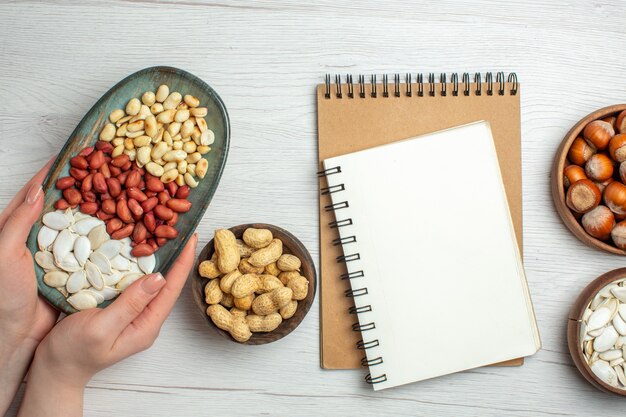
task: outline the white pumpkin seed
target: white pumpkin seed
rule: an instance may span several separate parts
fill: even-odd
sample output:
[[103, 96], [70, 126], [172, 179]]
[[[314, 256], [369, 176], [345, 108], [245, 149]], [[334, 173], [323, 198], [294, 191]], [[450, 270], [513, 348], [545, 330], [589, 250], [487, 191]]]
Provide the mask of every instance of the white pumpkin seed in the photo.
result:
[[98, 304], [100, 304], [104, 302], [105, 301], [104, 297], [99, 291], [94, 289], [95, 288], [91, 288], [86, 290], [87, 291], [96, 298], [97, 305]]
[[73, 233], [68, 229], [63, 229], [59, 234], [55, 240], [53, 244], [53, 250], [52, 250], [54, 257], [57, 262], [64, 259], [73, 249], [74, 243], [77, 237], [77, 235]]
[[124, 275], [122, 279], [116, 284], [116, 288], [121, 291], [123, 291], [134, 282], [140, 278], [145, 274], [141, 273], [135, 273], [131, 272]]
[[156, 263], [156, 259], [154, 255], [155, 254], [151, 254], [153, 255], [136, 258], [138, 259], [137, 263], [139, 267], [145, 274], [149, 274], [152, 273], [155, 267]]
[[601, 307], [603, 308], [599, 308], [592, 313], [587, 323], [587, 327], [588, 331], [592, 331], [600, 328], [606, 325], [611, 320], [611, 316], [612, 312], [606, 307]]
[[134, 249], [129, 245], [131, 244], [124, 244], [120, 251], [120, 255], [127, 259], [131, 261], [135, 261], [136, 263], [136, 259], [131, 253], [132, 249]]
[[613, 326], [609, 326], [603, 333], [594, 340], [594, 347], [593, 345], [595, 351], [601, 353], [606, 351], [613, 347], [617, 340], [619, 335]]
[[50, 271], [44, 274], [43, 280], [45, 284], [51, 287], [64, 287], [66, 284], [69, 277], [69, 274], [63, 271], [57, 270], [53, 270], [55, 271]]
[[91, 261], [87, 261], [85, 264], [85, 269], [86, 277], [89, 283], [97, 290], [101, 290], [105, 285], [104, 279], [101, 271], [98, 266]]
[[612, 321], [613, 326], [621, 336], [622, 336], [626, 335], [626, 322], [622, 319], [620, 315], [618, 314], [617, 316], [616, 314]]
[[97, 250], [102, 244], [110, 239], [110, 237], [106, 231], [106, 225], [101, 225], [95, 227], [89, 232], [88, 237], [91, 243], [92, 250]]
[[54, 258], [51, 252], [47, 251], [37, 251], [34, 257], [36, 262], [39, 266], [45, 270], [56, 270], [58, 269], [54, 261]]
[[128, 271], [130, 268], [130, 260], [127, 259], [121, 255], [118, 255], [111, 259], [111, 267], [116, 270], [121, 271]]
[[84, 290], [78, 292], [67, 298], [68, 303], [73, 307], [78, 310], [84, 310], [97, 307], [97, 301], [93, 294], [90, 291]]
[[109, 286], [105, 286], [102, 290], [89, 290], [96, 294], [100, 295], [103, 299], [103, 301], [105, 301], [111, 300], [117, 297], [120, 293], [120, 291], [115, 288]]
[[61, 261], [57, 263], [58, 267], [63, 270], [69, 272], [74, 272], [81, 269], [82, 268], [75, 257], [73, 253], [68, 253]]
[[96, 227], [105, 223], [103, 221], [95, 217], [89, 217], [80, 220], [73, 224], [71, 228], [76, 233], [82, 236], [86, 236]]
[[97, 252], [92, 252], [90, 256], [89, 255], [89, 260], [95, 264], [103, 274], [111, 274], [112, 270], [111, 265], [109, 260], [106, 256], [101, 253]]
[[91, 243], [86, 236], [79, 236], [75, 241], [73, 251], [76, 258], [79, 264], [79, 265], [83, 266], [87, 260], [91, 252]]
[[71, 221], [68, 216], [63, 213], [56, 211], [54, 212], [50, 212], [45, 214], [42, 219], [43, 224], [48, 227], [54, 230], [60, 231], [65, 229], [71, 225]]
[[66, 283], [66, 289], [68, 293], [73, 294], [78, 292], [84, 288], [88, 285], [88, 283], [85, 272], [81, 269], [72, 273], [69, 277]]
[[119, 254], [121, 250], [124, 245], [121, 241], [117, 240], [108, 240], [101, 245], [96, 251], [96, 252], [101, 254], [110, 260], [114, 258]]
[[621, 349], [613, 349], [605, 352], [601, 352], [599, 355], [600, 359], [607, 361], [611, 361], [622, 357], [622, 353]]
[[617, 382], [618, 382], [616, 373], [610, 365], [605, 361], [601, 360], [597, 360], [591, 367], [592, 372], [599, 378], [606, 383], [613, 386], [617, 386]]
[[112, 274], [103, 274], [103, 278], [105, 283], [105, 286], [110, 286], [108, 287], [114, 286], [120, 281], [124, 273], [120, 272], [115, 272]]
[[51, 247], [59, 233], [59, 231], [55, 230], [43, 225], [40, 229], [37, 237], [38, 245], [39, 249], [43, 251], [43, 250], [47, 250]]
[[626, 321], [626, 304], [620, 304], [618, 308], [618, 310], [619, 314], [622, 319], [622, 320]]
[[624, 386], [626, 387], [626, 375], [622, 366], [616, 366], [613, 368], [616, 373], [618, 381]]
[[591, 331], [587, 330], [587, 334], [591, 337], [597, 337], [601, 335], [604, 331], [607, 328], [605, 327], [600, 327], [602, 328], [596, 329]]

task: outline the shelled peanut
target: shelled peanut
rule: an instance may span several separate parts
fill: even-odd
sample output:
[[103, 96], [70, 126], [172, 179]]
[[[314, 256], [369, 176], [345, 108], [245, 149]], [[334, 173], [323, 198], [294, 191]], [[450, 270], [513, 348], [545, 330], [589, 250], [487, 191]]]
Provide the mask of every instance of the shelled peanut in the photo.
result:
[[283, 321], [292, 318], [296, 314], [299, 302], [307, 297], [309, 281], [300, 275], [301, 261], [298, 257], [283, 252], [283, 242], [273, 236], [271, 230], [249, 228], [243, 233], [242, 240], [237, 239], [231, 231], [224, 229], [216, 230], [214, 238], [215, 253], [211, 259], [202, 261], [199, 265], [199, 275], [209, 279], [204, 289], [206, 303], [209, 304], [206, 313], [217, 327], [228, 332], [237, 342], [245, 342], [256, 332], [270, 332], [276, 329]]
[[572, 142], [567, 155], [567, 165], [563, 172], [563, 180], [566, 193], [566, 204], [590, 236], [603, 241], [611, 242], [620, 249], [626, 249], [626, 110], [618, 114], [593, 121], [586, 125], [581, 135]]
[[208, 161], [203, 156], [210, 151], [215, 138], [205, 119], [208, 111], [206, 107], [200, 107], [199, 99], [191, 95], [182, 96], [179, 92], [170, 92], [168, 85], [160, 85], [156, 92], [148, 91], [141, 96], [141, 100], [134, 98], [129, 101], [124, 109], [115, 109], [109, 116], [109, 120], [100, 133], [100, 140], [111, 143], [113, 147], [112, 153], [113, 157], [125, 154], [141, 168], [160, 179], [163, 183], [176, 182], [179, 186], [186, 185], [192, 188], [198, 187], [198, 179], [204, 179], [208, 169]]

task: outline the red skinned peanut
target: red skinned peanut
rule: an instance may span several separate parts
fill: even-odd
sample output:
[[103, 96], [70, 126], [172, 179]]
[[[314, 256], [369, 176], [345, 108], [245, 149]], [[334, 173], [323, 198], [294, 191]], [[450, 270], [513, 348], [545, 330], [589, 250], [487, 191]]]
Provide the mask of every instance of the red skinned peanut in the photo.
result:
[[132, 216], [127, 204], [126, 200], [119, 200], [117, 201], [116, 210], [117, 216], [123, 221], [126, 223], [131, 223], [133, 220]]
[[60, 190], [64, 190], [71, 187], [75, 184], [76, 180], [74, 177], [70, 176], [66, 177], [63, 177], [58, 179], [56, 183], [56, 188]]
[[131, 255], [135, 256], [136, 257], [148, 256], [154, 253], [154, 248], [150, 245], [146, 243], [142, 243], [137, 245], [131, 250]]
[[98, 204], [94, 202], [84, 202], [80, 204], [80, 210], [82, 213], [92, 215], [96, 213], [98, 209]]
[[134, 229], [134, 225], [133, 224], [129, 224], [125, 226], [112, 233], [111, 236], [112, 239], [122, 239], [131, 235]]
[[192, 205], [193, 204], [189, 201], [184, 199], [171, 199], [167, 201], [167, 207], [178, 213], [183, 213], [189, 211]]

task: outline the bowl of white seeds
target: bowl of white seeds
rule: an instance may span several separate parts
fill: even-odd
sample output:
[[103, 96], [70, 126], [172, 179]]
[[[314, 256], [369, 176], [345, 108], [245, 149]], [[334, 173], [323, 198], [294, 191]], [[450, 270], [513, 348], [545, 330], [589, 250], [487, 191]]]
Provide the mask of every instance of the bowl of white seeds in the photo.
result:
[[626, 268], [621, 268], [606, 273], [591, 282], [582, 292], [574, 304], [569, 317], [567, 337], [570, 353], [578, 369], [584, 377], [588, 381], [598, 389], [620, 395], [626, 396]]

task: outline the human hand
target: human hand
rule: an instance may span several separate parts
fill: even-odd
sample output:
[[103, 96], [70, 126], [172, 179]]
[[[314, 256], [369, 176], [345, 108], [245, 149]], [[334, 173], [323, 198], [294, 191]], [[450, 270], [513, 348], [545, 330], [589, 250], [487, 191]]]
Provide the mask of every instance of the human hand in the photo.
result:
[[[151, 346], [159, 333], [161, 326], [173, 307], [183, 287], [194, 261], [197, 238], [194, 234], [169, 272], [165, 281], [160, 274], [150, 274], [138, 280], [130, 286], [112, 303], [104, 309], [90, 309], [76, 313], [60, 321], [38, 347], [28, 380], [26, 393], [19, 416], [31, 416], [82, 415], [82, 393], [85, 385], [95, 373]], [[54, 381], [53, 388], [49, 381]]]
[[21, 189], [0, 215], [0, 294], [2, 298], [0, 305], [0, 384], [3, 388], [0, 392], [0, 416], [6, 411], [22, 380], [38, 344], [53, 326], [58, 318], [58, 313], [38, 295], [33, 258], [25, 244], [32, 225], [41, 213], [43, 206], [42, 183], [52, 163], [52, 159]]

